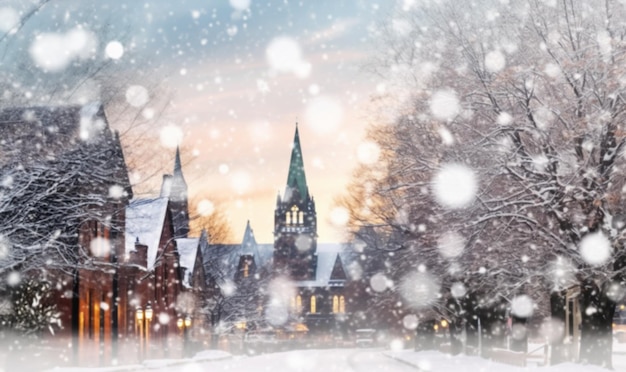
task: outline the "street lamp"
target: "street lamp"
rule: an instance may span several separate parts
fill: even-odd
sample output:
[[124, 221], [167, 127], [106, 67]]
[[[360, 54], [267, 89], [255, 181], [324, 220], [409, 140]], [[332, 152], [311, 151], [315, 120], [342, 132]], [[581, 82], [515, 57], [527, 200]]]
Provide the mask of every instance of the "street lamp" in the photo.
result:
[[146, 324], [145, 328], [146, 342], [146, 347], [147, 353], [145, 354], [149, 354], [150, 344], [150, 337], [151, 329], [150, 324], [152, 320], [153, 316], [153, 310], [149, 301], [146, 306], [146, 308], [144, 312]]
[[178, 328], [182, 331], [183, 337], [183, 354], [186, 355], [189, 353], [189, 328], [190, 330], [192, 324], [192, 320], [190, 316], [186, 314], [184, 318], [178, 318], [177, 323]]
[[136, 310], [136, 328], [138, 337], [139, 345], [139, 352], [140, 358], [143, 354], [143, 327], [144, 313], [141, 307], [138, 306]]
[[150, 342], [150, 323], [152, 320], [154, 314], [150, 302], [148, 302], [145, 308], [145, 312], [141, 307], [137, 307], [136, 312], [136, 326], [138, 333], [139, 345], [140, 351], [140, 355], [144, 354], [147, 356], [149, 350]]

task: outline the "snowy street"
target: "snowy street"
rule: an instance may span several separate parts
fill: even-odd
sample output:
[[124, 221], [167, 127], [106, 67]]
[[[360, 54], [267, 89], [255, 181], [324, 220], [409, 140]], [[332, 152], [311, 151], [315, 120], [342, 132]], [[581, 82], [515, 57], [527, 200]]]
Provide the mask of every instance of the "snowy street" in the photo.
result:
[[395, 360], [383, 355], [384, 350], [362, 349], [333, 349], [329, 350], [305, 350], [268, 354], [252, 357], [235, 357], [231, 359], [222, 361], [208, 362], [165, 367], [156, 371], [181, 372], [220, 371], [238, 372], [283, 371], [305, 372], [312, 371], [338, 372], [343, 371], [361, 371], [365, 372], [374, 371], [407, 371], [415, 372], [416, 368]]
[[[599, 367], [570, 363], [566, 363], [548, 367], [538, 366], [519, 367], [488, 360], [474, 356], [459, 355], [453, 357], [447, 354], [434, 351], [416, 352], [409, 350], [391, 351], [387, 349], [330, 349], [328, 350], [303, 350], [268, 354], [252, 357], [234, 357], [230, 359], [215, 361], [204, 361], [176, 366], [169, 365], [159, 369], [154, 369], [155, 363], [148, 370], [152, 371], [185, 372], [215, 371], [244, 372], [278, 371], [301, 372], [313, 372], [317, 371], [330, 372], [339, 371], [343, 372], [362, 371], [413, 371], [462, 372], [519, 372], [523, 371], [560, 372], [599, 372], [607, 370]], [[626, 371], [626, 355], [614, 355], [614, 371]]]
[[[144, 369], [139, 365], [121, 365], [116, 367], [94, 368], [58, 368], [47, 370], [57, 372], [82, 372], [149, 371], [188, 372], [213, 371], [248, 372], [278, 371], [297, 372], [314, 372], [319, 371], [328, 372], [381, 371], [394, 371], [481, 372], [528, 372], [532, 371], [549, 372], [599, 372], [608, 370], [599, 367], [572, 363], [566, 363], [546, 367], [529, 364], [526, 368], [497, 362], [474, 356], [460, 355], [455, 356], [435, 351], [416, 352], [411, 350], [392, 351], [388, 349], [325, 349], [323, 350], [301, 350], [277, 353], [271, 353], [253, 357], [241, 356], [230, 357], [227, 353], [216, 351], [205, 351], [195, 357], [196, 361], [167, 359], [154, 359], [143, 362]], [[626, 371], [626, 354], [614, 354], [614, 371]]]

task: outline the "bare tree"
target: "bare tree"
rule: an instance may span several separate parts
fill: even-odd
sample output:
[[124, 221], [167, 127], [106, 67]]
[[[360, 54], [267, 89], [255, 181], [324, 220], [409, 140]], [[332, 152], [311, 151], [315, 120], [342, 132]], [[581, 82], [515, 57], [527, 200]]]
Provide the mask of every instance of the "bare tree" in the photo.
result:
[[[231, 242], [233, 238], [233, 233], [227, 216], [224, 211], [222, 204], [215, 204], [203, 198], [197, 197], [190, 202], [190, 234], [193, 236], [198, 236], [203, 229], [207, 231], [211, 244], [223, 244]], [[205, 202], [209, 205], [204, 205]], [[204, 208], [207, 210], [202, 210]]]
[[[496, 1], [466, 2], [429, 2], [409, 11], [395, 13], [393, 23], [381, 32], [384, 44], [372, 71], [385, 78], [389, 91], [401, 100], [394, 107], [391, 146], [384, 151], [397, 151], [384, 173], [384, 182], [375, 203], [383, 204], [382, 219], [371, 219], [375, 223], [390, 219], [401, 205], [409, 209], [409, 223], [420, 226], [420, 209], [434, 222], [461, 233], [465, 240], [462, 271], [475, 274], [464, 279], [473, 288], [492, 288], [506, 303], [540, 285], [552, 294], [552, 316], [563, 316], [564, 288], [577, 284], [581, 291], [582, 319], [581, 362], [611, 366], [611, 324], [616, 302], [623, 299], [624, 285], [623, 177], [619, 171], [623, 164], [624, 121], [625, 109], [623, 76], [624, 42], [624, 4], [609, 0], [600, 5], [585, 0], [548, 3], [530, 0], [506, 5]], [[473, 170], [480, 182], [474, 203], [459, 210], [447, 210], [432, 203], [432, 179], [444, 165], [458, 162]], [[433, 271], [438, 259], [428, 251], [441, 231], [426, 224], [425, 232], [435, 236], [417, 235], [421, 248], [415, 255]], [[428, 143], [434, 132], [442, 138], [438, 149]], [[388, 190], [400, 196], [395, 200]]]

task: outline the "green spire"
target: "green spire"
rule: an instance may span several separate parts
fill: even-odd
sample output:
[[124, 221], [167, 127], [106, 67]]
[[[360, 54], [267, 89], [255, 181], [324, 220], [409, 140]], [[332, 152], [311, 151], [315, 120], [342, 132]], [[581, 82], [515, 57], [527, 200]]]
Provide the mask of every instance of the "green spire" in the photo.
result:
[[285, 199], [290, 199], [291, 190], [299, 189], [298, 190], [303, 201], [308, 199], [308, 187], [306, 181], [303, 158], [302, 153], [299, 136], [298, 125], [296, 122], [296, 127], [290, 162], [288, 177], [287, 182], [287, 187], [285, 193]]

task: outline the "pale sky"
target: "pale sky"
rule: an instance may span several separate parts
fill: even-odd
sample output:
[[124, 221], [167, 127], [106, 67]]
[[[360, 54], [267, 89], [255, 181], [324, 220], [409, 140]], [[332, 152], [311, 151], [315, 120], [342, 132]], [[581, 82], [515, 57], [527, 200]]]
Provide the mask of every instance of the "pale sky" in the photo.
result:
[[[372, 50], [371, 38], [378, 22], [397, 5], [392, 1], [276, 1], [268, 0], [106, 1], [51, 0], [3, 47], [5, 55], [0, 61], [5, 69], [25, 63], [31, 71], [25, 74], [16, 69], [8, 74], [22, 89], [43, 90], [41, 81], [59, 80], [61, 87], [70, 70], [89, 63], [106, 63], [125, 73], [129, 86], [151, 79], [173, 95], [165, 118], [150, 130], [157, 139], [166, 127], [165, 142], [156, 140], [153, 146], [163, 146], [163, 154], [173, 153], [169, 140], [181, 134], [184, 170], [192, 199], [200, 197], [223, 205], [228, 213], [236, 242], [241, 240], [247, 219], [251, 222], [259, 242], [272, 243], [273, 215], [277, 191], [284, 192], [295, 124], [298, 120], [309, 188], [316, 201], [320, 243], [344, 240], [343, 233], [329, 222], [333, 200], [347, 191], [346, 186], [357, 163], [357, 148], [362, 142], [368, 122], [366, 113], [369, 99], [376, 91], [378, 81], [363, 70]], [[76, 28], [94, 38], [90, 60], [74, 50], [68, 66], [50, 72], [33, 52], [33, 46], [45, 33], [69, 37]], [[10, 21], [11, 10], [24, 13], [36, 2], [9, 1], [7, 6], [0, 4], [0, 29]], [[119, 42], [125, 53], [115, 59], [106, 51], [111, 42]], [[96, 99], [98, 88], [92, 88], [79, 99]], [[142, 114], [153, 102], [143, 105], [128, 108]], [[79, 85], [100, 87], [102, 83], [93, 79]], [[47, 54], [53, 57], [61, 47], [53, 45]], [[75, 89], [69, 82], [66, 90]]]

